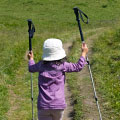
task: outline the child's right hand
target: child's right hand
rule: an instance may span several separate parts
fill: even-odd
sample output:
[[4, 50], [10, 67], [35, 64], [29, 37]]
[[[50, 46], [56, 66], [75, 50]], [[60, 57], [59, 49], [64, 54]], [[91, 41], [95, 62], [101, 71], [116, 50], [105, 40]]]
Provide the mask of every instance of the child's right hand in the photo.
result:
[[87, 52], [88, 54], [88, 48], [86, 44], [84, 42], [82, 45], [82, 55], [85, 59]]
[[33, 52], [31, 50], [28, 54], [28, 58], [29, 60], [33, 60], [34, 56], [33, 58]]

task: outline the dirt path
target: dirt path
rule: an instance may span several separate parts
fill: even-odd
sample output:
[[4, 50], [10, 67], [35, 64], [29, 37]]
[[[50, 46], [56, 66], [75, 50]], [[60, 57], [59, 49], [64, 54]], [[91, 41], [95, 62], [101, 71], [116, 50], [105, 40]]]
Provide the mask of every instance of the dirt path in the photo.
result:
[[[82, 97], [83, 111], [82, 110], [83, 114], [83, 120], [99, 120], [99, 116], [98, 111], [96, 104], [96, 102], [94, 98], [94, 94], [92, 84], [89, 76], [88, 66], [86, 65], [84, 69], [80, 72], [79, 71], [78, 77], [79, 75], [78, 82], [78, 83], [80, 87], [80, 96]], [[68, 88], [67, 82], [65, 88], [66, 100], [67, 104], [67, 108], [65, 109], [64, 116], [63, 120], [72, 120], [72, 114], [71, 114], [73, 111], [73, 106], [71, 104], [71, 94]], [[86, 41], [89, 47], [89, 52], [88, 56], [90, 56], [91, 52], [91, 50], [93, 39], [97, 39], [99, 35], [103, 34], [100, 31], [103, 29], [101, 28], [94, 30], [97, 31], [96, 34], [93, 35], [89, 37]], [[65, 51], [68, 53], [70, 49], [69, 49], [72, 45], [72, 43], [65, 43], [64, 46]]]
[[[83, 107], [82, 105], [83, 111], [83, 120], [98, 120], [100, 119], [99, 116], [98, 110], [94, 96], [93, 88], [92, 83], [90, 78], [89, 69], [88, 71], [88, 66], [86, 65], [84, 69], [80, 72], [79, 73], [79, 81], [78, 83], [80, 87], [80, 95], [82, 98]], [[89, 59], [92, 57], [90, 57], [92, 53], [91, 49], [93, 41], [96, 39], [98, 39], [99, 36], [103, 33], [104, 29], [100, 28], [102, 29], [99, 28], [95, 34], [91, 36], [86, 40], [88, 45], [89, 51], [88, 55]], [[100, 98], [98, 98], [98, 101], [100, 105]], [[95, 80], [94, 81], [95, 83]], [[98, 96], [98, 93], [97, 94]]]
[[[83, 106], [84, 120], [99, 120], [99, 117], [95, 101], [94, 99], [92, 86], [91, 81], [89, 79], [89, 72], [87, 66], [85, 66], [85, 68], [77, 75], [79, 75], [78, 82], [78, 83], [80, 87], [80, 95], [83, 99], [82, 100]], [[66, 83], [65, 88], [65, 92], [66, 98], [67, 108], [65, 109], [64, 116], [63, 120], [72, 120], [72, 118], [73, 118], [71, 113], [73, 112], [73, 106], [71, 104], [72, 99], [71, 98], [71, 94], [69, 90], [69, 88], [67, 82]], [[69, 49], [72, 45], [72, 43], [66, 43], [65, 45], [64, 43], [64, 48], [67, 53], [69, 52]]]
[[[71, 99], [71, 94], [69, 90], [67, 82], [66, 81], [65, 88], [65, 93], [66, 99], [67, 107], [64, 112], [64, 115], [63, 120], [72, 120], [72, 114], [71, 114], [73, 111], [73, 106], [71, 105], [72, 97]], [[72, 42], [69, 42], [64, 44], [64, 48], [66, 52], [66, 54], [68, 54], [72, 45]]]

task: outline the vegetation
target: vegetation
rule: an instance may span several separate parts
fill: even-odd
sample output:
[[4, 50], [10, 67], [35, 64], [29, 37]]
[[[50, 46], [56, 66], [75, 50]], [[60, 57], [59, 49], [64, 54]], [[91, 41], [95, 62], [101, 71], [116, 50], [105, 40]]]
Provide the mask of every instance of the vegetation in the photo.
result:
[[[89, 35], [85, 36], [85, 38], [96, 32], [92, 32], [92, 30], [96, 31], [97, 28], [106, 27], [114, 27], [119, 25], [119, 16], [120, 0], [104, 0], [100, 1], [94, 0], [59, 0], [61, 1], [52, 0], [0, 0], [0, 62], [0, 119], [3, 120], [30, 120], [31, 116], [31, 104], [30, 95], [31, 97], [30, 88], [30, 75], [27, 67], [26, 52], [28, 49], [28, 32], [27, 19], [32, 19], [34, 23], [36, 28], [36, 32], [33, 41], [33, 49], [35, 56], [35, 61], [41, 60], [42, 51], [42, 47], [43, 41], [47, 38], [54, 37], [59, 38], [66, 42], [72, 39], [75, 43], [72, 50], [71, 54], [69, 58], [71, 61], [75, 61], [79, 56], [79, 50], [75, 51], [78, 46], [78, 40], [79, 33], [74, 13], [72, 8], [76, 6], [82, 10], [89, 16], [90, 20], [90, 24], [86, 25], [82, 24], [83, 28], [83, 31], [88, 31]], [[120, 34], [119, 29], [115, 30], [115, 31], [111, 29], [107, 32], [97, 40], [94, 40], [95, 45], [93, 51], [94, 56], [91, 58], [92, 62], [93, 71], [95, 79], [98, 83], [97, 82], [98, 89], [100, 93], [104, 98], [106, 105], [104, 106], [107, 111], [111, 111], [110, 113], [111, 119], [119, 119], [120, 110], [119, 109], [120, 105], [119, 100], [119, 76], [120, 71], [119, 67], [119, 38]], [[75, 120], [78, 120], [82, 113], [78, 106], [81, 106], [80, 97], [75, 97], [74, 101], [75, 109]], [[37, 74], [33, 74], [34, 86], [34, 106], [36, 107], [36, 103], [38, 91], [37, 84]], [[75, 85], [75, 81], [72, 81], [74, 87], [72, 87], [70, 83], [74, 96], [78, 96], [77, 88], [79, 87]], [[100, 56], [104, 53], [109, 55], [107, 56]], [[76, 77], [77, 75], [72, 75], [67, 79], [71, 79], [71, 76]], [[104, 72], [104, 76], [100, 76]], [[37, 109], [35, 108], [35, 112], [36, 114]], [[74, 56], [72, 53], [75, 53]]]
[[99, 39], [95, 41], [93, 48], [93, 55], [92, 64], [94, 76], [95, 79], [99, 89], [98, 89], [102, 96], [103, 100], [103, 106], [105, 110], [103, 111], [110, 111], [108, 112], [112, 114], [109, 115], [109, 119], [114, 120], [119, 120], [120, 116], [120, 93], [119, 95], [120, 87], [120, 50], [120, 42], [119, 44], [120, 36], [120, 29], [116, 29], [118, 30], [110, 30], [99, 38]]

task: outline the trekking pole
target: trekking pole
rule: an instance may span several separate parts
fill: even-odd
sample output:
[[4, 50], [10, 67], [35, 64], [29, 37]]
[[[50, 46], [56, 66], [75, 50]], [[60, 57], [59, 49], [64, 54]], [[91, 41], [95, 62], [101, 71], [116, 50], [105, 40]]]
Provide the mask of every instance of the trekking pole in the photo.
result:
[[[87, 24], [88, 24], [89, 20], [87, 15], [80, 10], [79, 8], [75, 7], [73, 9], [76, 16], [76, 19], [78, 23], [80, 34], [82, 42], [83, 43], [85, 43], [83, 35], [81, 26], [79, 16], [80, 16], [83, 22]], [[99, 114], [100, 120], [102, 120], [102, 117], [99, 105], [98, 98], [96, 92], [95, 86], [92, 74], [90, 63], [88, 57], [86, 57], [86, 58], [88, 65], [90, 76], [92, 83], [94, 94], [95, 99], [97, 106]], [[84, 15], [85, 18], [86, 16], [87, 21], [85, 22], [82, 15]]]
[[[34, 23], [33, 25], [32, 20], [28, 19], [27, 22], [28, 20], [28, 24], [29, 30], [28, 28], [29, 36], [29, 52], [33, 51], [32, 50], [32, 41], [31, 40], [33, 37], [35, 30]], [[31, 94], [32, 108], [32, 120], [34, 120], [34, 114], [33, 101], [33, 85], [32, 72], [31, 75]]]

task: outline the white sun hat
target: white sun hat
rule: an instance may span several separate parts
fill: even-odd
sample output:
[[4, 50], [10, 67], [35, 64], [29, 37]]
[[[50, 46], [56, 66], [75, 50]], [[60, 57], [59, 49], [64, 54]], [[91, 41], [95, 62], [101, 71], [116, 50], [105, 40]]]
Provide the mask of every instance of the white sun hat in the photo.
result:
[[44, 61], [50, 61], [59, 60], [65, 57], [66, 55], [66, 54], [63, 48], [62, 41], [58, 39], [54, 38], [52, 38], [45, 40], [45, 41], [43, 45], [43, 56], [42, 57]]

